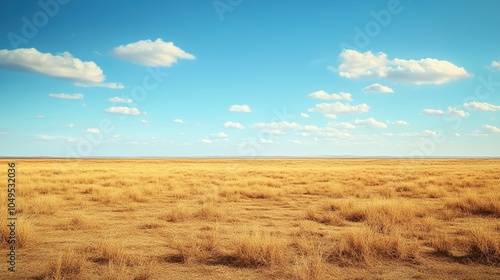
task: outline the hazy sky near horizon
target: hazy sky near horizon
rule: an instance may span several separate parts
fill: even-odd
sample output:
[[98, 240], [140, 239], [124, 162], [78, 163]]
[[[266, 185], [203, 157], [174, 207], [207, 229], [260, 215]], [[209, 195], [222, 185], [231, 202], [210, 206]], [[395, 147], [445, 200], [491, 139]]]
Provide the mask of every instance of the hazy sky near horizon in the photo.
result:
[[139, 1], [56, 0], [22, 1], [6, 0], [0, 4], [0, 156], [46, 156], [69, 157], [118, 156], [343, 156], [500, 156], [500, 36], [498, 36], [500, 1], [432, 1], [428, 0], [324, 1], [213, 0]]

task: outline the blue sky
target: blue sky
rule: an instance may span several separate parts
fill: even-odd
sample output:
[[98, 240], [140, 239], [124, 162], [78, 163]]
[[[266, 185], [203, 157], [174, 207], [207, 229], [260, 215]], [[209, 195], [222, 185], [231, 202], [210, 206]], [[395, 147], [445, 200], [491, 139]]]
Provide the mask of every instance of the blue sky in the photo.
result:
[[498, 34], [500, 1], [422, 1], [400, 0], [362, 1], [274, 1], [252, 0], [178, 1], [100, 1], [64, 0], [16, 1], [9, 0], [0, 2], [0, 112], [0, 156], [47, 156], [70, 157], [121, 156], [226, 156], [244, 157], [267, 156], [390, 156], [413, 157], [452, 156], [500, 156], [500, 38]]

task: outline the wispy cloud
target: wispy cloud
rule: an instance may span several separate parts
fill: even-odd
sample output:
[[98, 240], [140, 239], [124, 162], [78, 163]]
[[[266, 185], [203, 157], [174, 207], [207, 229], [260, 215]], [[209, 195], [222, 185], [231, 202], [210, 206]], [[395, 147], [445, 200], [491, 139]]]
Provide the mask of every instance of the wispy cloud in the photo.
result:
[[245, 129], [243, 128], [245, 127], [241, 124], [236, 122], [233, 122], [229, 121], [225, 123], [222, 125], [226, 128]]
[[42, 119], [46, 117], [43, 115], [36, 115], [35, 118], [38, 119]]
[[367, 86], [363, 88], [363, 92], [384, 93], [393, 93], [394, 91], [390, 87], [384, 86], [378, 83], [374, 83], [374, 84]]
[[425, 115], [434, 116], [440, 116], [445, 114], [446, 113], [442, 110], [436, 109], [424, 109], [423, 112]]
[[84, 97], [84, 95], [79, 93], [73, 94], [59, 93], [61, 94], [52, 93], [47, 95], [54, 98], [65, 99], [72, 99], [76, 100], [83, 99]]
[[399, 121], [387, 121], [387, 123], [400, 126], [405, 126], [409, 125], [409, 123], [405, 121], [401, 120], [397, 120]]
[[490, 64], [490, 68], [494, 70], [500, 70], [500, 60], [498, 61], [494, 61]]
[[195, 59], [194, 55], [188, 53], [176, 46], [171, 42], [165, 42], [159, 38], [155, 41], [149, 40], [143, 40], [125, 45], [120, 45], [112, 50], [112, 54], [116, 56], [140, 65], [150, 66], [154, 67], [155, 66], [169, 67], [179, 59]]
[[122, 83], [110, 82], [108, 83], [75, 83], [76, 86], [88, 88], [86, 87], [100, 87], [112, 89], [124, 89], [125, 87]]
[[300, 113], [300, 117], [305, 118], [309, 118], [310, 116], [308, 114], [304, 113]]
[[356, 119], [353, 124], [358, 127], [379, 128], [387, 128], [387, 126], [385, 123], [375, 120], [377, 119], [371, 118], [369, 118], [364, 120], [358, 119]]
[[140, 112], [137, 108], [123, 107], [110, 107], [105, 109], [105, 111], [109, 113], [119, 114], [130, 115], [139, 115], [140, 113]]
[[465, 69], [445, 60], [440, 60], [432, 58], [426, 58], [418, 60], [409, 60], [397, 58], [390, 60], [385, 53], [381, 52], [374, 54], [370, 51], [362, 53], [354, 50], [346, 49], [340, 55], [341, 63], [338, 69], [331, 68], [329, 70], [338, 71], [340, 76], [351, 79], [356, 79], [364, 77], [379, 78], [411, 83], [419, 85], [422, 84], [441, 84], [460, 79], [466, 78], [471, 76]]
[[339, 100], [352, 101], [352, 98], [350, 93], [346, 93], [344, 92], [328, 94], [327, 92], [323, 90], [319, 90], [308, 95], [308, 97], [316, 99], [325, 100]]
[[144, 124], [148, 124], [150, 122], [147, 120], [143, 119], [139, 121], [141, 122], [140, 123]]
[[482, 128], [491, 133], [500, 134], [500, 128], [490, 125], [486, 124], [487, 125], [483, 125]]
[[185, 122], [181, 119], [174, 119], [173, 122], [175, 123], [182, 124]]
[[100, 133], [100, 129], [98, 128], [88, 128], [84, 131], [87, 133], [92, 134], [98, 134]]
[[107, 100], [110, 102], [117, 103], [132, 103], [134, 102], [133, 99], [125, 99], [118, 97], [113, 97]]
[[448, 114], [452, 116], [465, 117], [469, 116], [469, 113], [463, 110], [462, 110], [449, 106], [448, 109]]
[[481, 111], [496, 111], [500, 110], [500, 106], [484, 102], [479, 102], [473, 101], [471, 102], [465, 103], [463, 104], [465, 108], [468, 108]]
[[252, 112], [251, 108], [247, 105], [233, 105], [229, 107], [229, 111], [232, 112]]
[[336, 118], [337, 114], [351, 114], [364, 113], [369, 111], [370, 107], [365, 103], [357, 105], [352, 105], [346, 104], [339, 102], [333, 103], [322, 103], [315, 105], [316, 106], [307, 110], [310, 112], [320, 112], [326, 117], [334, 119]]

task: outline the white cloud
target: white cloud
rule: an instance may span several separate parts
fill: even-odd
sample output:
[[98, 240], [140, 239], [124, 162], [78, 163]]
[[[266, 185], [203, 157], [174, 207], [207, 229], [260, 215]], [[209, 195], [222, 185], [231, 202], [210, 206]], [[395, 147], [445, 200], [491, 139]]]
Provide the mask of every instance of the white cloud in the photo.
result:
[[488, 125], [484, 125], [481, 127], [489, 132], [497, 134], [500, 134], [500, 128], [494, 127], [496, 126]]
[[179, 119], [174, 119], [173, 122], [176, 123], [182, 124], [185, 122], [183, 120]]
[[85, 132], [91, 134], [96, 134], [100, 133], [100, 129], [98, 128], [87, 128]]
[[465, 108], [469, 108], [482, 111], [496, 111], [500, 110], [500, 106], [491, 104], [484, 102], [479, 102], [474, 101], [466, 103], [463, 104]]
[[384, 86], [378, 83], [375, 83], [371, 85], [364, 88], [363, 87], [363, 92], [367, 92], [382, 93], [393, 93], [394, 91], [390, 87]]
[[218, 132], [220, 133], [212, 134], [211, 137], [218, 138], [226, 138], [230, 137], [226, 134], [222, 132]]
[[223, 124], [223, 126], [227, 128], [244, 129], [244, 126], [242, 124], [235, 122], [231, 122], [229, 121]]
[[469, 113], [463, 110], [462, 110], [449, 106], [448, 109], [448, 114], [452, 116], [465, 117], [469, 116]]
[[425, 136], [433, 136], [437, 135], [437, 132], [432, 130], [424, 130], [423, 133]]
[[111, 113], [129, 115], [139, 115], [140, 113], [140, 112], [137, 108], [123, 107], [108, 107], [110, 108], [106, 108], [105, 111]]
[[144, 124], [146, 124], [150, 122], [147, 120], [143, 119], [139, 121]]
[[423, 112], [425, 115], [443, 115], [446, 113], [442, 110], [430, 109], [424, 109]]
[[495, 70], [500, 70], [500, 61], [493, 61], [490, 66], [490, 68], [494, 69]]
[[121, 83], [110, 82], [108, 83], [80, 83], [79, 82], [75, 83], [76, 86], [83, 87], [87, 88], [88, 87], [100, 87], [114, 89], [123, 89], [126, 87]]
[[405, 121], [401, 120], [397, 120], [399, 121], [388, 121], [389, 124], [392, 124], [401, 126], [405, 126], [409, 125], [409, 123]]
[[248, 105], [233, 105], [229, 107], [229, 111], [234, 112], [252, 112], [252, 111]]
[[303, 118], [309, 118], [310, 116], [308, 114], [304, 113], [300, 113], [300, 116]]
[[121, 45], [113, 49], [112, 52], [115, 56], [125, 59], [137, 64], [154, 67], [157, 66], [169, 67], [179, 59], [195, 59], [195, 56], [184, 51], [176, 46], [171, 42], [165, 42], [159, 38], [155, 41], [147, 40], [143, 40], [125, 45]]
[[37, 119], [41, 119], [46, 117], [43, 115], [38, 115], [34, 117]]
[[262, 129], [265, 133], [273, 135], [282, 135], [288, 132], [294, 132], [302, 136], [307, 137], [312, 135], [320, 137], [328, 137], [333, 138], [344, 137], [348, 137], [349, 135], [347, 132], [339, 130], [335, 128], [330, 126], [324, 127], [324, 128], [312, 125], [305, 125], [303, 126], [293, 122], [280, 121], [282, 122], [276, 122], [266, 123], [260, 122], [250, 126], [255, 129]]
[[212, 143], [212, 140], [211, 140], [207, 138], [203, 138], [202, 140], [201, 138], [201, 142], [202, 142], [207, 144]]
[[82, 140], [83, 139], [72, 137], [63, 136], [45, 135], [36, 135], [36, 138], [42, 140], [50, 141], [51, 140], [63, 140], [69, 142], [78, 142]]
[[67, 128], [74, 128], [74, 124], [72, 123], [71, 123], [67, 125]]
[[387, 128], [387, 126], [385, 123], [378, 121], [373, 118], [369, 118], [364, 120], [357, 119], [354, 121], [354, 125], [356, 126], [374, 128]]
[[62, 93], [58, 94], [52, 93], [47, 95], [51, 96], [50, 97], [62, 99], [74, 99], [76, 100], [85, 98], [83, 94], [68, 94]]
[[328, 126], [339, 127], [337, 128], [348, 129], [354, 129], [355, 127], [352, 123], [346, 122], [341, 122], [337, 123], [328, 123]]
[[107, 100], [110, 102], [117, 103], [133, 103], [133, 99], [125, 99], [118, 97], [113, 97]]
[[445, 60], [439, 60], [431, 58], [427, 58], [418, 60], [408, 60], [396, 58], [392, 60], [388, 59], [386, 54], [382, 52], [374, 54], [370, 51], [363, 53], [358, 52], [354, 50], [346, 49], [339, 55], [342, 62], [337, 70], [340, 76], [351, 79], [355, 79], [363, 77], [382, 78], [402, 82], [406, 82], [416, 84], [442, 84], [455, 80], [469, 77], [471, 76], [463, 67], [459, 67]]
[[326, 117], [330, 118], [335, 119], [337, 114], [347, 114], [364, 113], [369, 111], [370, 107], [365, 103], [353, 106], [339, 102], [333, 103], [324, 103], [316, 104], [315, 107], [308, 109], [309, 112], [320, 112]]
[[27, 49], [22, 48], [13, 50], [0, 50], [0, 67], [34, 73], [38, 73], [53, 77], [78, 83], [89, 84], [89, 85], [101, 83], [106, 79], [101, 68], [91, 61], [85, 62], [73, 57], [70, 53], [66, 52], [57, 55], [53, 55], [49, 53], [42, 53], [34, 48]]
[[260, 122], [252, 125], [251, 127], [255, 129], [261, 129], [267, 133], [270, 134], [276, 135], [285, 134], [285, 130], [290, 129], [297, 129], [301, 126], [300, 125], [294, 122], [290, 122], [283, 121], [279, 122], [275, 122], [269, 123]]
[[316, 99], [327, 100], [341, 100], [352, 101], [352, 98], [350, 93], [341, 92], [339, 93], [335, 93], [329, 94], [323, 90], [319, 90], [308, 95], [308, 97]]

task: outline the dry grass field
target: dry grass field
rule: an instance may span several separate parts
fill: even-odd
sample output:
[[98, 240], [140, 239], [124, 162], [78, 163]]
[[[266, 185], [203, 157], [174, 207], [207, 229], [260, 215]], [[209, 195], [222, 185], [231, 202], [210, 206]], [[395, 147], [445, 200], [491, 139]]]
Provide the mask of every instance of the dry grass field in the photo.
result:
[[[7, 227], [1, 227], [2, 279], [430, 279], [500, 279], [500, 160], [472, 160], [438, 159], [426, 160], [382, 159], [231, 159], [44, 160], [19, 159], [13, 161], [17, 163], [18, 259], [16, 273], [7, 273]], [[0, 194], [0, 217], [3, 225], [7, 220], [7, 192], [5, 187]], [[7, 181], [7, 160], [0, 160], [3, 170], [0, 177], [5, 186]]]

